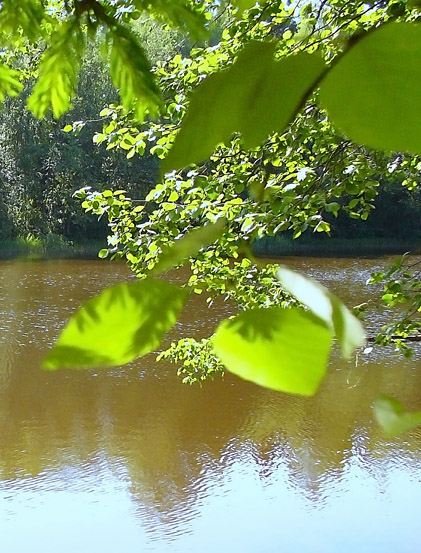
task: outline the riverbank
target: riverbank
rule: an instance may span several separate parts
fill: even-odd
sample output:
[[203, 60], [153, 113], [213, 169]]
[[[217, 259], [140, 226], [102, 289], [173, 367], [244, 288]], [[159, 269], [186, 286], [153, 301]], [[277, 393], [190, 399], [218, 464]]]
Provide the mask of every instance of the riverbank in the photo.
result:
[[378, 257], [386, 255], [402, 254], [406, 252], [419, 253], [421, 249], [421, 240], [398, 240], [386, 238], [357, 238], [353, 239], [322, 237], [310, 238], [302, 238], [294, 240], [290, 238], [278, 236], [272, 237], [264, 238], [254, 243], [253, 248], [254, 252], [257, 257], [277, 257], [292, 256], [303, 257], [307, 256], [312, 257]]
[[[283, 236], [264, 238], [254, 243], [253, 248], [256, 257], [283, 257], [287, 256], [306, 257], [362, 257], [371, 258], [386, 255], [398, 255], [406, 252], [421, 253], [421, 240], [400, 240], [381, 238], [358, 238], [352, 239], [321, 237], [311, 238], [304, 237], [296, 240]], [[44, 239], [32, 237], [20, 238], [0, 241], [0, 259], [28, 258], [33, 259], [97, 259], [99, 251], [107, 246], [104, 240], [86, 240], [82, 242], [67, 241], [59, 236], [48, 236]]]
[[95, 240], [86, 240], [82, 242], [78, 242], [68, 241], [58, 236], [52, 235], [42, 239], [31, 236], [24, 238], [18, 238], [0, 241], [0, 259], [13, 259], [17, 258], [36, 259], [97, 259], [99, 250], [107, 246], [105, 241]]

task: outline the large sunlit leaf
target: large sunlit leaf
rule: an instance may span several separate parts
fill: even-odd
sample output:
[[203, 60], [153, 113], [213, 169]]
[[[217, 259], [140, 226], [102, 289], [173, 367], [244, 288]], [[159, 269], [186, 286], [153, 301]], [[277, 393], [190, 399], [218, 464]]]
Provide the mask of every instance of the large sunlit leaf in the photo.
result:
[[212, 243], [220, 237], [226, 225], [226, 219], [220, 218], [214, 223], [210, 223], [202, 227], [193, 230], [189, 232], [181, 238], [175, 241], [166, 249], [162, 253], [153, 271], [155, 273], [162, 273], [182, 263], [192, 256], [198, 253], [201, 248]]
[[274, 131], [282, 132], [300, 108], [303, 100], [311, 89], [325, 68], [324, 61], [316, 54], [301, 53], [276, 61], [273, 56], [277, 45], [271, 42], [252, 42], [245, 47], [233, 65], [226, 70], [212, 74], [193, 93], [187, 113], [173, 146], [163, 164], [165, 170], [179, 169], [189, 164], [202, 161], [210, 155], [217, 145], [229, 141], [234, 132], [242, 132], [245, 148], [255, 147]]
[[309, 396], [315, 393], [326, 372], [326, 366], [331, 346], [332, 334], [323, 321], [299, 309], [286, 309], [275, 307], [266, 309], [253, 309], [221, 323], [213, 337], [213, 346], [216, 354], [228, 370], [241, 377], [266, 387], [285, 392]]
[[405, 412], [403, 406], [395, 399], [385, 396], [381, 396], [376, 399], [373, 405], [374, 414], [377, 421], [385, 433], [391, 436], [395, 436], [409, 430], [421, 425], [421, 412]]
[[188, 297], [188, 291], [164, 281], [144, 280], [136, 283], [122, 283], [109, 287], [99, 295], [87, 301], [69, 321], [59, 337], [57, 343], [44, 359], [43, 367], [50, 370], [65, 367], [87, 367], [114, 366], [126, 363], [157, 348], [166, 332], [174, 325]]
[[365, 341], [365, 334], [362, 326], [360, 322], [346, 307], [336, 296], [318, 282], [303, 275], [290, 270], [285, 267], [281, 267], [277, 272], [278, 277], [286, 291], [295, 297], [309, 309], [315, 315], [324, 321], [336, 336], [341, 347], [344, 357], [349, 358], [353, 350], [363, 345]]
[[421, 154], [421, 112], [420, 108], [421, 88], [421, 25], [417, 23], [398, 23], [394, 22], [383, 26], [357, 41], [327, 75], [320, 88], [320, 101], [334, 123], [345, 132], [347, 136], [356, 142], [380, 149], [386, 149]]

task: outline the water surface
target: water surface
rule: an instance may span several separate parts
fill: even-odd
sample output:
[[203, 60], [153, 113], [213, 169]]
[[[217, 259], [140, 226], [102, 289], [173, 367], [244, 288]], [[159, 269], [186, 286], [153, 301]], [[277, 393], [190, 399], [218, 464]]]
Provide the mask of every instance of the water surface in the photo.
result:
[[[93, 553], [153, 551], [184, 552], [240, 551], [244, 553], [417, 552], [421, 536], [418, 511], [421, 494], [421, 433], [419, 429], [393, 440], [383, 437], [372, 420], [371, 403], [379, 392], [398, 396], [410, 409], [421, 408], [420, 355], [408, 362], [388, 351], [346, 363], [334, 356], [326, 379], [316, 398], [300, 398], [272, 392], [228, 375], [198, 387], [182, 386], [173, 365], [155, 363], [153, 354], [118, 370], [42, 372], [38, 365], [66, 319], [81, 302], [113, 282], [132, 278], [124, 265], [92, 261], [19, 262], [0, 262], [0, 551], [7, 553]], [[320, 278], [351, 304], [366, 300], [369, 293], [363, 284], [379, 261], [363, 260], [294, 259], [289, 264]], [[210, 334], [230, 307], [222, 303], [209, 312], [203, 297], [195, 297], [171, 335], [173, 339], [187, 333], [196, 337]], [[373, 312], [368, 319], [370, 333], [378, 325], [381, 313]]]

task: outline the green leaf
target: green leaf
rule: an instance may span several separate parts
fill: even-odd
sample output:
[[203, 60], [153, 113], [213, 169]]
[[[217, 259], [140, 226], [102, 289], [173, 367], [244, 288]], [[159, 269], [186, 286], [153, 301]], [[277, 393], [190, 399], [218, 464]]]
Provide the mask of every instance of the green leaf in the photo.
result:
[[332, 202], [325, 205], [324, 208], [327, 212], [331, 212], [332, 213], [337, 214], [340, 208], [341, 207], [339, 203], [335, 202]]
[[212, 339], [215, 353], [228, 370], [241, 377], [266, 387], [285, 392], [309, 396], [315, 393], [326, 372], [326, 366], [332, 339], [332, 333], [321, 320], [299, 309], [285, 309], [275, 307], [266, 309], [253, 309], [221, 323]]
[[227, 70], [215, 73], [205, 79], [192, 95], [188, 111], [173, 145], [163, 163], [164, 170], [169, 171], [202, 161], [207, 158], [218, 144], [229, 141], [234, 132], [241, 132], [247, 149], [256, 146], [274, 131], [282, 132], [297, 113], [303, 101], [325, 68], [324, 61], [316, 54], [300, 53], [275, 62], [274, 55], [276, 44], [271, 42], [252, 42], [245, 47], [236, 60]]
[[36, 117], [43, 118], [51, 107], [54, 117], [58, 118], [66, 112], [71, 106], [71, 99], [76, 93], [79, 69], [85, 46], [85, 35], [77, 20], [71, 19], [61, 24], [51, 37], [49, 45], [43, 56], [39, 70], [39, 77], [27, 102], [28, 107]]
[[109, 287], [99, 295], [87, 301], [69, 321], [59, 337], [56, 344], [43, 361], [43, 368], [51, 370], [63, 367], [92, 367], [121, 365], [152, 351], [159, 346], [163, 336], [175, 323], [188, 297], [188, 291], [164, 281], [144, 280], [136, 283], [122, 283]]
[[163, 251], [153, 271], [154, 274], [165, 272], [171, 268], [181, 264], [190, 257], [196, 255], [201, 248], [212, 243], [219, 238], [222, 234], [226, 225], [226, 219], [220, 218], [214, 223], [210, 223], [202, 227], [193, 230], [189, 232], [181, 238], [173, 242], [173, 244]]
[[375, 148], [421, 154], [421, 112], [420, 108], [421, 86], [421, 25], [417, 23], [398, 23], [394, 22], [383, 26], [357, 41], [335, 66], [329, 72], [323, 81], [320, 90], [320, 101], [332, 120], [348, 137], [356, 142]]
[[98, 254], [98, 258], [99, 257], [103, 259], [107, 257], [109, 253], [108, 249], [101, 249]]
[[346, 307], [336, 296], [319, 283], [312, 279], [290, 270], [285, 267], [281, 267], [277, 272], [278, 277], [286, 291], [295, 297], [315, 315], [324, 321], [336, 336], [341, 347], [344, 358], [349, 358], [354, 349], [362, 346], [365, 342], [365, 334], [362, 326], [360, 322]]
[[405, 412], [403, 407], [396, 399], [385, 396], [380, 396], [374, 401], [373, 408], [375, 418], [385, 433], [391, 436], [395, 436], [401, 433], [409, 430], [417, 426], [421, 425], [421, 412]]

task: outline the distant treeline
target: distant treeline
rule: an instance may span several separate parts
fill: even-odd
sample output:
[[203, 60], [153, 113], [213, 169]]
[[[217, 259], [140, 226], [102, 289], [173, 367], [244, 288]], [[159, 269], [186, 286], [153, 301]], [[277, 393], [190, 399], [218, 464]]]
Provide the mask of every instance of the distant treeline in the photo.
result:
[[[81, 187], [90, 186], [96, 190], [125, 189], [131, 197], [144, 197], [156, 181], [158, 165], [157, 159], [147, 153], [141, 158], [137, 156], [128, 161], [122, 151], [106, 150], [105, 146], [98, 147], [92, 140], [94, 133], [103, 130], [99, 114], [105, 106], [120, 100], [112, 85], [106, 67], [96, 49], [92, 49], [86, 56], [79, 81], [78, 94], [73, 103], [74, 109], [57, 122], [52, 116], [37, 121], [26, 109], [26, 101], [34, 82], [28, 78], [23, 94], [16, 98], [7, 98], [3, 103], [0, 113], [0, 242], [18, 238], [28, 239], [55, 240], [58, 236], [70, 241], [102, 239], [106, 236], [106, 223], [84, 213], [79, 201], [73, 198], [73, 193]], [[162, 28], [151, 20], [138, 20], [135, 31], [139, 34], [152, 62], [163, 60], [188, 47], [187, 43], [177, 31], [165, 31], [165, 41]], [[22, 54], [18, 53], [17, 63], [27, 67], [29, 72], [32, 66], [31, 56], [37, 56], [42, 50], [42, 44], [39, 52]], [[83, 122], [77, 135], [63, 132], [64, 126], [74, 122]]]
[[[154, 182], [157, 168], [156, 160], [151, 156], [127, 160], [123, 154], [94, 145], [92, 139], [94, 132], [102, 129], [98, 114], [103, 106], [118, 99], [98, 59], [86, 62], [79, 87], [79, 94], [74, 103], [74, 109], [64, 120], [56, 121], [51, 117], [41, 120], [35, 119], [26, 109], [25, 102], [30, 88], [20, 97], [7, 99], [0, 114], [0, 240], [18, 237], [57, 235], [69, 240], [93, 239], [103, 237], [106, 232], [106, 223], [97, 221], [94, 217], [85, 215], [79, 201], [71, 197], [76, 190], [87, 185], [99, 190], [122, 188], [134, 196], [143, 196]], [[64, 124], [74, 121], [88, 121], [78, 135], [63, 132]]]
[[302, 255], [348, 256], [390, 254], [401, 253], [408, 250], [421, 253], [421, 190], [417, 188], [409, 190], [400, 185], [387, 183], [380, 187], [378, 195], [374, 202], [375, 207], [370, 214], [367, 220], [353, 219], [347, 213], [340, 211], [337, 218], [332, 215], [325, 216], [331, 226], [331, 234], [308, 232], [303, 234], [300, 238], [293, 240], [292, 233], [285, 232], [275, 237], [269, 237], [259, 241], [255, 246], [255, 251], [258, 255], [267, 256]]

